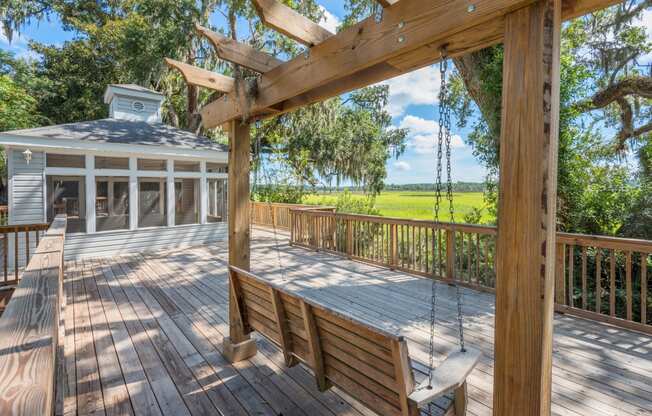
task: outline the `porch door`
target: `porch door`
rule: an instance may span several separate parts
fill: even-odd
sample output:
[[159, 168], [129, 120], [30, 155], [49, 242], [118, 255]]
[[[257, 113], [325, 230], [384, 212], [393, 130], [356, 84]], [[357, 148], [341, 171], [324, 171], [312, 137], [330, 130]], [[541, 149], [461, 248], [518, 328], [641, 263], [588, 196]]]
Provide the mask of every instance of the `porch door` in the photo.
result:
[[157, 180], [140, 180], [139, 187], [139, 227], [145, 227], [162, 226], [166, 225], [165, 202], [165, 181]]

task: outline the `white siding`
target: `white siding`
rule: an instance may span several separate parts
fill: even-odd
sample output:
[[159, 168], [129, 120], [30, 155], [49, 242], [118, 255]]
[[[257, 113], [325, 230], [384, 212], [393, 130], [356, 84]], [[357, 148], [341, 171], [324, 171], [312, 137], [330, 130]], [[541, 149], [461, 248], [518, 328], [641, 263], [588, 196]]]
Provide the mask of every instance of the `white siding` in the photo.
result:
[[214, 242], [222, 241], [227, 239], [227, 223], [213, 223], [202, 225], [189, 225], [173, 227], [161, 227], [145, 229], [115, 231], [92, 234], [75, 234], [66, 236], [65, 249], [65, 259], [71, 259], [87, 257], [100, 257], [143, 252], [154, 252], [169, 249], [199, 245]]
[[[45, 222], [44, 211], [44, 184], [43, 175], [45, 163], [44, 152], [33, 152], [31, 161], [28, 165], [23, 154], [26, 149], [22, 148], [9, 149], [8, 158], [11, 158], [8, 171], [10, 188], [9, 205], [9, 224], [36, 224]], [[21, 232], [18, 237], [18, 254], [19, 268], [24, 267], [26, 261], [25, 234]], [[8, 270], [14, 270], [15, 254], [15, 239], [12, 233], [8, 238], [8, 253], [7, 266]], [[34, 253], [36, 246], [35, 232], [31, 232], [29, 237], [30, 252]]]
[[[152, 122], [160, 122], [160, 102], [137, 97], [130, 97], [116, 94], [110, 105], [110, 118], [139, 121]], [[143, 110], [139, 112], [133, 109], [133, 104], [136, 101], [141, 102], [144, 106]]]
[[43, 176], [45, 161], [43, 152], [33, 152], [31, 161], [28, 165], [22, 153], [25, 149], [12, 149], [10, 157], [12, 158], [11, 163], [10, 179], [12, 188], [11, 205], [9, 208], [9, 220], [10, 224], [24, 224], [41, 223], [45, 222], [44, 213], [44, 183]]

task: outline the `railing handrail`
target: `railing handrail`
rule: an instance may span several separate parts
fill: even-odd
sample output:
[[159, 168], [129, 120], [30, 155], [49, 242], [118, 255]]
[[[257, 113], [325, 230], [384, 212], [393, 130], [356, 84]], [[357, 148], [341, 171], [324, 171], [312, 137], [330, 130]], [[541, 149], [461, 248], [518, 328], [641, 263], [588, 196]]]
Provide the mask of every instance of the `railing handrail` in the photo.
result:
[[49, 224], [43, 223], [35, 223], [33, 224], [16, 224], [0, 226], [0, 234], [31, 231], [45, 231], [49, 229]]
[[53, 415], [55, 403], [55, 386], [59, 343], [61, 298], [62, 294], [64, 241], [67, 220], [65, 216], [57, 216], [40, 242], [35, 253], [27, 265], [12, 297], [0, 320], [0, 398], [0, 415]]

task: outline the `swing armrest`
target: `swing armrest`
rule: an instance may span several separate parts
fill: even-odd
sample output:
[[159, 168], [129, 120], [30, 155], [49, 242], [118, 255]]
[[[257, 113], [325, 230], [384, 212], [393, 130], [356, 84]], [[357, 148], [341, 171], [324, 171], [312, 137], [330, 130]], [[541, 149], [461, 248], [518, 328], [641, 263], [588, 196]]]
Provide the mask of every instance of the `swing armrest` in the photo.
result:
[[432, 384], [432, 388], [429, 388], [429, 382], [428, 378], [418, 385], [408, 398], [417, 408], [422, 408], [431, 402], [463, 385], [466, 379], [478, 362], [481, 356], [481, 352], [477, 350], [467, 348], [465, 352], [458, 351], [450, 355], [438, 366], [433, 370]]

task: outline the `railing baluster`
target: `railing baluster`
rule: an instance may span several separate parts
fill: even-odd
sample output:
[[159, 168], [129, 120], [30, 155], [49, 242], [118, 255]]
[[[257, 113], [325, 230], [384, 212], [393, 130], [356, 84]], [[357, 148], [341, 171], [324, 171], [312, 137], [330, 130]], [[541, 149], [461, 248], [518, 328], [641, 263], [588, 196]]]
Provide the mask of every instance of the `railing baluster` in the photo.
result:
[[467, 258], [467, 279], [469, 283], [473, 282], [472, 269], [472, 264], [473, 242], [473, 235], [474, 234], [468, 233], [468, 238], [467, 251], [468, 251]]
[[616, 312], [615, 306], [616, 288], [616, 263], [615, 250], [611, 248], [610, 253], [610, 316], [615, 316]]
[[582, 301], [582, 309], [587, 309], [588, 300], [587, 297], [587, 247], [582, 245], [581, 254], [581, 279]]
[[647, 261], [648, 253], [641, 253], [641, 323], [647, 324]]
[[596, 285], [595, 306], [595, 310], [597, 313], [601, 313], [601, 298], [602, 294], [601, 277], [602, 250], [598, 248], [596, 255]]
[[632, 277], [632, 251], [627, 251], [626, 256], [626, 320], [632, 320], [632, 306], [633, 302]]
[[4, 278], [3, 283], [6, 283], [8, 279], [8, 246], [9, 242], [8, 233], [3, 233], [3, 258]]
[[574, 307], [574, 250], [575, 246], [573, 244], [569, 244], [569, 264], [568, 268], [569, 272], [569, 276], [568, 280], [569, 284], [568, 286], [569, 290], [569, 301], [568, 303], [570, 307]]
[[17, 228], [14, 233], [14, 239], [15, 243], [14, 250], [14, 264], [15, 280], [18, 281], [19, 277], [19, 271], [18, 273], [19, 265], [19, 233]]
[[647, 324], [647, 253], [641, 253], [641, 324]]

